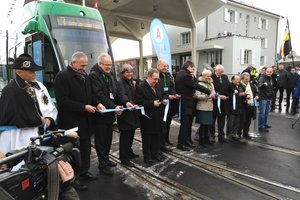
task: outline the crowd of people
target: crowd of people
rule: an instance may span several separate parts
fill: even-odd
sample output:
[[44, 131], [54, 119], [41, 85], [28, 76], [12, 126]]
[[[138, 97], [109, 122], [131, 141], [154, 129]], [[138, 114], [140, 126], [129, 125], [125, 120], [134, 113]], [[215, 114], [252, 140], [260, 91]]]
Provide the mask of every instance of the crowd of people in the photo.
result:
[[199, 126], [196, 136], [200, 146], [211, 145], [216, 142], [224, 143], [229, 140], [250, 139], [249, 131], [252, 120], [256, 118], [256, 107], [259, 106], [259, 130], [262, 134], [272, 127], [268, 124], [268, 114], [276, 105], [276, 94], [279, 89], [279, 109], [281, 109], [284, 91], [286, 89], [286, 111], [290, 110], [290, 99], [292, 95], [291, 113], [295, 114], [298, 106], [300, 89], [299, 67], [286, 70], [282, 64], [277, 67], [266, 67], [261, 69], [259, 74], [252, 66], [247, 67], [240, 75], [233, 75], [230, 80], [224, 73], [224, 66], [220, 65], [214, 66], [213, 70], [204, 69], [199, 79], [195, 75], [196, 67], [192, 61], [186, 61], [174, 78], [170, 73], [168, 63], [162, 59], [158, 60], [156, 67], [148, 70], [146, 79], [138, 85], [134, 77], [134, 68], [128, 64], [121, 66], [119, 80], [111, 74], [113, 64], [111, 56], [106, 53], [100, 54], [97, 62], [92, 68], [88, 75], [85, 70], [88, 64], [88, 56], [82, 52], [76, 52], [72, 55], [70, 64], [56, 75], [54, 82], [54, 88], [57, 105], [56, 109], [45, 87], [41, 82], [35, 81], [37, 68], [29, 55], [22, 55], [15, 60], [16, 77], [3, 89], [0, 101], [0, 126], [16, 126], [16, 129], [5, 130], [0, 133], [0, 151], [5, 153], [11, 150], [28, 145], [31, 137], [41, 134], [47, 129], [69, 129], [77, 127], [80, 140], [81, 165], [73, 184], [76, 189], [83, 190], [88, 188], [82, 181], [97, 181], [98, 177], [90, 173], [91, 136], [94, 135], [95, 147], [99, 163], [98, 167], [101, 174], [111, 176], [115, 173], [113, 169], [117, 164], [108, 158], [112, 143], [114, 122], [116, 121], [120, 131], [119, 144], [119, 157], [123, 165], [130, 167], [135, 166], [131, 160], [140, 156], [132, 149], [134, 136], [137, 128], [141, 129], [143, 159], [146, 165], [164, 161], [165, 157], [162, 152], [172, 151], [169, 135], [171, 122], [175, 115], [179, 115], [180, 125], [177, 144], [177, 148], [183, 151], [188, 151], [195, 147], [192, 136], [192, 124], [194, 120]]

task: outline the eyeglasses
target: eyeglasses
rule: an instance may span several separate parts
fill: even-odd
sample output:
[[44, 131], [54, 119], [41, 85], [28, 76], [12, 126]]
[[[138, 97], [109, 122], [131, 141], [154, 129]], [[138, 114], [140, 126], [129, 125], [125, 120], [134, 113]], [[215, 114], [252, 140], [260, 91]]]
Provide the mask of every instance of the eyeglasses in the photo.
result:
[[107, 64], [100, 62], [100, 64], [110, 67], [108, 66], [112, 66], [112, 64]]

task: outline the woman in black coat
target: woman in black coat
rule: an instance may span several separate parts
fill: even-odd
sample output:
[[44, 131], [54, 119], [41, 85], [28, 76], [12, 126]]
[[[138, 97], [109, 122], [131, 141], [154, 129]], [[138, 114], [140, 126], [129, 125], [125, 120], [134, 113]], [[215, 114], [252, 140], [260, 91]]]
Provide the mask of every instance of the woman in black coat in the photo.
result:
[[[119, 156], [121, 163], [127, 166], [132, 167], [133, 165], [130, 161], [130, 159], [138, 157], [138, 155], [133, 153], [132, 147], [135, 131], [135, 129], [140, 127], [140, 124], [138, 116], [138, 110], [125, 110], [122, 114], [118, 116], [118, 127], [120, 131], [119, 146]], [[119, 104], [125, 107], [133, 107], [135, 104], [135, 99], [136, 83], [133, 79], [134, 70], [132, 66], [128, 64], [124, 64], [121, 69], [121, 79], [117, 82], [117, 86], [119, 94]]]

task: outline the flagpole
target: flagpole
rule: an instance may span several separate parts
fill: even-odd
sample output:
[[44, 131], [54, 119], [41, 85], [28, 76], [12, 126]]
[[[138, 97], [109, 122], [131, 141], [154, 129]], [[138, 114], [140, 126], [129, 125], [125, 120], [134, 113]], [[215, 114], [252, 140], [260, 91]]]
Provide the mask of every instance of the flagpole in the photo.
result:
[[291, 34], [289, 23], [288, 17], [287, 19], [287, 24], [289, 33], [290, 45], [292, 60], [293, 68], [295, 68], [294, 58], [293, 53], [292, 45]]

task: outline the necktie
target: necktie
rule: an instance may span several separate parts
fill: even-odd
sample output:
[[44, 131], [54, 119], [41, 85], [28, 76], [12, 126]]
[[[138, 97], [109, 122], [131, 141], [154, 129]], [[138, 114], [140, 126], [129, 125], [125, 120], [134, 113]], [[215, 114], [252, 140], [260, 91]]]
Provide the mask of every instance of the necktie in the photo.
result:
[[156, 90], [154, 86], [151, 86], [151, 88], [156, 95]]
[[222, 80], [221, 75], [219, 78], [219, 81], [222, 85]]

